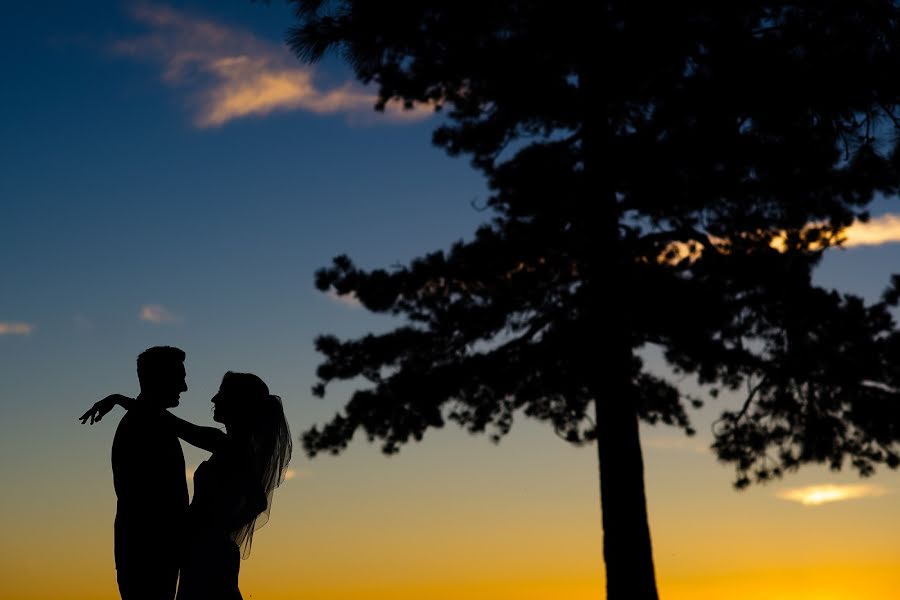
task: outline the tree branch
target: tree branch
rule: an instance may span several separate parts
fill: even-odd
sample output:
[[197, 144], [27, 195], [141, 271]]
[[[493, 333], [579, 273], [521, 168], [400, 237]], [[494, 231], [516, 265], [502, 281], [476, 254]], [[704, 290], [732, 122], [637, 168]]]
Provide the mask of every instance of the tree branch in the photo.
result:
[[[752, 402], [754, 397], [766, 381], [764, 376], [760, 382], [749, 390], [748, 396], [741, 409], [733, 419], [736, 422], [740, 420], [747, 412]], [[749, 387], [749, 381], [748, 384]]]

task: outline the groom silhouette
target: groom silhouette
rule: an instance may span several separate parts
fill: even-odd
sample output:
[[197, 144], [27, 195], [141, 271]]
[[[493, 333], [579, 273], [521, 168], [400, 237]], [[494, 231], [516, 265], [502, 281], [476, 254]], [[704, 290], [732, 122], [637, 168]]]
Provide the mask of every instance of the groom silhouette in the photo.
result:
[[118, 425], [112, 447], [112, 471], [117, 500], [117, 512], [115, 521], [114, 548], [118, 585], [122, 600], [170, 600], [174, 599], [181, 557], [188, 500], [184, 458], [180, 442], [164, 417], [167, 409], [178, 405], [180, 394], [187, 390], [183, 350], [168, 346], [148, 348], [137, 357], [137, 372], [141, 390], [132, 410], [128, 411]]

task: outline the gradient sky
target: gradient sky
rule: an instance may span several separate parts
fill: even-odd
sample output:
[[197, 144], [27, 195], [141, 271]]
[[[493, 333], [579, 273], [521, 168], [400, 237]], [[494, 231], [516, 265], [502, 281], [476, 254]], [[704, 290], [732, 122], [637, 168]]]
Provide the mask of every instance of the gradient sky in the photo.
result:
[[[487, 195], [483, 180], [463, 159], [450, 159], [428, 142], [436, 120], [424, 111], [373, 113], [372, 90], [359, 87], [339, 61], [327, 60], [314, 70], [301, 66], [281, 44], [292, 15], [284, 4], [236, 1], [179, 3], [53, 2], [0, 4], [0, 438], [0, 532], [0, 597], [24, 600], [116, 599], [112, 551], [113, 493], [108, 452], [121, 409], [93, 427], [80, 426], [76, 417], [105, 393], [137, 393], [134, 359], [143, 348], [163, 343], [186, 350], [189, 388], [176, 414], [211, 425], [210, 399], [226, 369], [255, 372], [283, 397], [294, 435], [338, 411], [352, 388], [336, 385], [323, 401], [309, 394], [318, 360], [311, 343], [318, 332], [350, 336], [391, 326], [348, 302], [315, 291], [312, 272], [343, 252], [365, 267], [387, 266], [466, 237], [489, 216], [472, 208]], [[498, 446], [448, 426], [389, 459], [361, 439], [340, 456], [306, 459], [297, 447], [290, 480], [277, 492], [271, 520], [256, 536], [252, 556], [242, 563], [241, 590], [255, 600], [467, 599], [516, 600], [597, 599], [604, 588], [595, 448], [571, 448], [544, 426], [522, 419]], [[868, 480], [811, 466], [765, 487], [733, 492], [731, 467], [718, 465], [708, 449], [710, 424], [729, 399], [694, 414], [699, 434], [690, 440], [667, 428], [643, 428], [647, 487], [659, 586], [663, 600], [890, 600], [900, 588], [900, 475], [882, 470]], [[848, 249], [830, 251], [816, 275], [821, 283], [875, 298], [900, 259], [900, 207], [892, 197], [875, 203], [873, 225], [848, 231]], [[206, 458], [205, 453], [184, 447], [190, 469]], [[663, 368], [651, 350], [649, 364]]]

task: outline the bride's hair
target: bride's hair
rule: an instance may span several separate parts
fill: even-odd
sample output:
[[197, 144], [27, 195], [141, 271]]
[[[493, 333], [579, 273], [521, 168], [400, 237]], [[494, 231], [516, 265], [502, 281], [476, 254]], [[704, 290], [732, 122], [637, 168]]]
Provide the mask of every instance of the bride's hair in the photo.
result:
[[251, 521], [232, 533], [235, 542], [241, 547], [244, 559], [249, 555], [254, 531], [266, 523], [271, 510], [274, 490], [284, 481], [292, 452], [291, 434], [285, 417], [280, 397], [269, 393], [268, 386], [256, 374], [228, 372], [223, 376], [222, 387], [227, 386], [239, 400], [238, 409], [241, 414], [241, 437], [245, 438], [249, 465], [265, 496], [266, 502], [265, 508]]

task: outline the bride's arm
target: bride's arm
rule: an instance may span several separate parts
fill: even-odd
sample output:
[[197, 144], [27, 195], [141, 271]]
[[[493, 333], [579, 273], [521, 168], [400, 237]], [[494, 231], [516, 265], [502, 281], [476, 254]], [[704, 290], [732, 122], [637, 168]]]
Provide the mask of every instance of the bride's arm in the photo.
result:
[[97, 402], [79, 418], [84, 425], [89, 418], [91, 425], [99, 421], [118, 404], [127, 410], [131, 409], [134, 405], [135, 399], [119, 394], [112, 394]]
[[226, 442], [226, 433], [214, 427], [202, 426], [194, 424], [178, 417], [166, 410], [166, 417], [173, 428], [177, 437], [198, 448], [212, 452], [222, 449]]
[[[177, 436], [193, 446], [212, 452], [222, 448], [226, 440], [226, 433], [214, 427], [206, 427], [193, 424], [165, 411], [166, 418]], [[91, 424], [99, 421], [118, 404], [127, 410], [133, 409], [137, 400], [120, 394], [112, 394], [95, 403], [92, 407], [79, 418], [84, 425], [90, 419]]]

